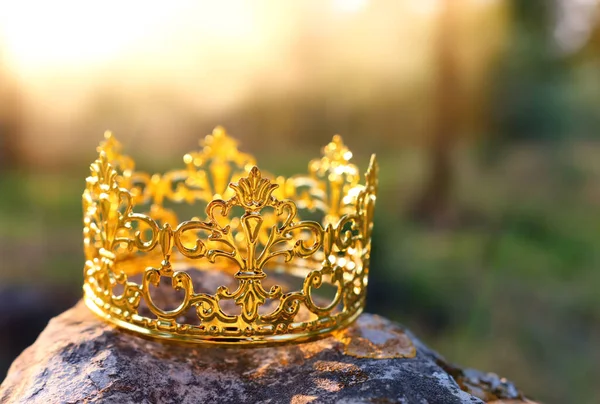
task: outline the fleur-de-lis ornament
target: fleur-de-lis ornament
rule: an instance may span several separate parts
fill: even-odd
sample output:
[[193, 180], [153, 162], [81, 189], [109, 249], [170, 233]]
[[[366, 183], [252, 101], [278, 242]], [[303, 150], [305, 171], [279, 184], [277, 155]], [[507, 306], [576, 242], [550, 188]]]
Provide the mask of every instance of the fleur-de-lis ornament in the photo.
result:
[[247, 212], [250, 212], [259, 210], [266, 206], [270, 199], [273, 192], [278, 186], [267, 179], [262, 177], [262, 175], [257, 166], [254, 166], [246, 178], [242, 178], [236, 183], [231, 183], [230, 187], [234, 190], [240, 204]]

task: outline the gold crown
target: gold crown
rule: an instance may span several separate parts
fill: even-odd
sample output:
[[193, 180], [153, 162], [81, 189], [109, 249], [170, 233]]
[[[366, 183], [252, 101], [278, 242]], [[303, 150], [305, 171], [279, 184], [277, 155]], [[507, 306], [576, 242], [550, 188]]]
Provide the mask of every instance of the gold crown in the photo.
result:
[[[357, 167], [349, 162], [352, 154], [337, 135], [323, 150], [323, 157], [309, 162], [308, 175], [271, 178], [259, 171], [252, 156], [238, 151], [236, 142], [220, 126], [201, 142], [202, 150], [184, 155], [186, 168], [152, 175], [136, 171], [134, 161], [121, 153], [121, 146], [110, 132], [105, 133], [105, 141], [98, 147], [99, 157], [92, 165], [83, 196], [85, 269], [84, 274], [84, 300], [90, 309], [113, 324], [147, 336], [185, 342], [218, 344], [224, 346], [258, 345], [308, 340], [348, 326], [364, 309], [370, 255], [373, 215], [377, 186], [377, 162], [373, 154], [362, 186]], [[181, 202], [205, 208], [206, 219], [193, 218], [180, 222], [172, 206]], [[209, 277], [215, 271], [225, 272], [231, 283], [211, 289]], [[168, 307], [158, 302], [157, 293], [161, 289], [177, 302]], [[326, 301], [318, 294], [328, 286], [331, 292]], [[299, 213], [306, 218], [321, 215], [320, 221], [300, 220]], [[194, 276], [204, 270], [202, 285]]]

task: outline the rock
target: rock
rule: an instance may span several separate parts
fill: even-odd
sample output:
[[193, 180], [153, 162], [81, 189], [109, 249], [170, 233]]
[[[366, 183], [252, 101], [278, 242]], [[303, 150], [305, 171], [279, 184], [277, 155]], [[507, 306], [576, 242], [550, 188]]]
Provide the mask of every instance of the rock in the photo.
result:
[[[0, 329], [3, 330], [0, 336], [0, 379], [4, 377], [16, 355], [33, 343], [47, 324], [49, 319], [59, 314], [75, 304], [79, 298], [78, 291], [71, 288], [48, 288], [25, 285], [0, 285]], [[0, 247], [0, 257], [4, 253]]]
[[144, 339], [112, 327], [98, 319], [81, 303], [50, 321], [35, 343], [24, 351], [14, 362], [0, 388], [0, 403], [196, 403], [214, 402], [237, 403], [419, 403], [441, 404], [493, 402], [500, 403], [517, 403], [528, 402], [511, 383], [494, 375], [471, 370], [462, 370], [445, 362], [439, 355], [425, 346], [407, 330], [380, 316], [364, 314], [346, 331], [315, 342], [271, 348], [245, 349], [204, 348], [169, 344]]

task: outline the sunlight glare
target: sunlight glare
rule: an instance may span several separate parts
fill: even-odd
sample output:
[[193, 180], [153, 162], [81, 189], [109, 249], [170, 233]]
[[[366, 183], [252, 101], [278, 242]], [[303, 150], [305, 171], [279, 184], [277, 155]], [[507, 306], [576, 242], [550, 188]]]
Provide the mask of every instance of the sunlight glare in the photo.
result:
[[333, 5], [335, 9], [341, 12], [352, 13], [358, 12], [362, 10], [367, 6], [368, 0], [334, 0]]
[[214, 46], [223, 41], [247, 37], [253, 27], [251, 11], [242, 1], [231, 0], [223, 2], [195, 2], [191, 0], [168, 2], [131, 0], [127, 1], [109, 0], [99, 3], [70, 0], [56, 0], [51, 2], [34, 2], [30, 1], [8, 2], [0, 5], [0, 49], [19, 69], [30, 72], [52, 68], [89, 66], [106, 63], [135, 51], [154, 50], [159, 47], [169, 50], [173, 45], [173, 34], [178, 35], [177, 40], [201, 39], [203, 35], [210, 35], [210, 45]]

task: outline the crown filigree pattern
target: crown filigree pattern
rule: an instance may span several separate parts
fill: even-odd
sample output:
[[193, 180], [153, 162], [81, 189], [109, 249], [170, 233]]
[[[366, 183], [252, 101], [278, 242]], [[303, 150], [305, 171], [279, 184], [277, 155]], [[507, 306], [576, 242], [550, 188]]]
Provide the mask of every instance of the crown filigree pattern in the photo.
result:
[[[352, 155], [337, 134], [323, 150], [323, 157], [310, 161], [307, 175], [273, 178], [257, 169], [254, 157], [238, 151], [237, 143], [219, 126], [200, 143], [202, 150], [184, 155], [185, 168], [152, 175], [137, 171], [133, 160], [122, 153], [120, 143], [108, 132], [98, 149], [99, 157], [92, 165], [83, 196], [85, 265], [84, 274], [85, 301], [94, 312], [117, 325], [148, 336], [180, 341], [237, 346], [307, 340], [345, 326], [354, 320], [364, 308], [370, 256], [373, 213], [377, 189], [377, 164], [374, 154], [361, 186], [357, 167], [349, 162]], [[232, 282], [209, 293], [192, 276], [196, 269], [230, 273]], [[174, 202], [204, 207], [204, 220], [196, 217], [180, 222], [177, 213], [169, 207]], [[165, 280], [170, 281], [168, 288], [179, 298], [177, 307], [165, 307], [153, 297]], [[297, 277], [302, 285], [293, 287], [277, 280], [277, 273]], [[318, 293], [327, 284], [333, 292], [329, 299], [318, 298]], [[320, 221], [300, 219], [304, 215], [312, 217], [318, 213], [322, 216]], [[275, 280], [268, 288], [266, 280]]]

